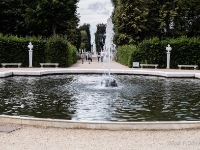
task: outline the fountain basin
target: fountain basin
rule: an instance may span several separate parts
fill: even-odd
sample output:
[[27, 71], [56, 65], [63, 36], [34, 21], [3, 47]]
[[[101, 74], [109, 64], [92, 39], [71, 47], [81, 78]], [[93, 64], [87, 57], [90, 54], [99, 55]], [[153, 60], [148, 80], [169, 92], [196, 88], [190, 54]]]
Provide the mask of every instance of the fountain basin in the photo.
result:
[[124, 122], [138, 122], [161, 121], [198, 121], [200, 117], [199, 113], [199, 100], [200, 80], [195, 79], [179, 78], [168, 78], [148, 76], [122, 75], [113, 75], [112, 77], [119, 83], [117, 87], [101, 87], [102, 76], [97, 74], [78, 74], [76, 75], [67, 74], [63, 75], [53, 75], [37, 77], [25, 77], [17, 76], [0, 79], [0, 96], [1, 106], [0, 113], [3, 115], [9, 115], [33, 118], [40, 118], [59, 119], [83, 121], [101, 121]]

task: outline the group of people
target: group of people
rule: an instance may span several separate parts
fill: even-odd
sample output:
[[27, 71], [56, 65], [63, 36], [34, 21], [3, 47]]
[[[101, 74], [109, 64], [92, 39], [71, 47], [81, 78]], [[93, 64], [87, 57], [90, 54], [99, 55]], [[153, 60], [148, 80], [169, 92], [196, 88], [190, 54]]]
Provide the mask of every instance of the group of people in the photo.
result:
[[[84, 60], [85, 58], [87, 62], [88, 60], [89, 65], [92, 61], [92, 54], [90, 51], [85, 53], [82, 52], [81, 55], [82, 65], [84, 62]], [[97, 53], [98, 63], [100, 60], [101, 58], [101, 62], [103, 62], [104, 56], [104, 52], [102, 51]]]
[[100, 53], [99, 51], [97, 55], [98, 61], [99, 63], [100, 60], [101, 58], [101, 62], [103, 62], [104, 56], [104, 52], [102, 50]]
[[92, 63], [92, 53], [90, 51], [85, 53], [82, 52], [81, 54], [82, 64], [84, 63], [84, 59], [86, 59], [86, 62], [88, 59], [89, 65], [91, 61]]

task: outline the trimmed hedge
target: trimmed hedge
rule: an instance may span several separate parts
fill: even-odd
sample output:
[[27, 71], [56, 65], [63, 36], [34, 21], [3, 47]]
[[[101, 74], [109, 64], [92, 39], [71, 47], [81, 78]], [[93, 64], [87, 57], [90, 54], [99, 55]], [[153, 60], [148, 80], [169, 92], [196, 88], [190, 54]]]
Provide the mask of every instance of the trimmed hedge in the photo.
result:
[[68, 42], [67, 41], [60, 38], [55, 37], [57, 38], [52, 38], [47, 41], [46, 58], [46, 62], [57, 63], [59, 63], [59, 66], [65, 67], [70, 65], [69, 60], [70, 54], [71, 56], [70, 51], [68, 46]]
[[[25, 40], [17, 38], [18, 37], [12, 37], [14, 36], [9, 37], [5, 36], [7, 37], [0, 36], [0, 62], [3, 63], [3, 62], [10, 63], [16, 63], [21, 62], [23, 66], [27, 64], [29, 60], [28, 59], [28, 53], [27, 42]], [[26, 52], [24, 51], [25, 49], [26, 51]], [[26, 47], [25, 45], [26, 43]]]
[[21, 38], [13, 36], [6, 36], [0, 35], [0, 63], [22, 63], [22, 67], [28, 67], [29, 65], [29, 57], [28, 46], [29, 42], [32, 42], [33, 46], [33, 67], [40, 67], [39, 63], [51, 62], [53, 63], [54, 62], [59, 63], [59, 67], [68, 67], [77, 62], [76, 50], [75, 46], [71, 45], [66, 39], [59, 37], [55, 37], [48, 39], [42, 39], [41, 37], [35, 38], [37, 37], [31, 37]]
[[[163, 41], [159, 41], [158, 37], [153, 39], [146, 41], [144, 41], [138, 45], [138, 49], [142, 55], [142, 59], [141, 59], [140, 63], [149, 64], [159, 64], [159, 68], [163, 68], [166, 67], [166, 46], [169, 44], [165, 44], [170, 42]], [[134, 58], [135, 57], [131, 58], [134, 59]]]
[[[178, 68], [179, 63], [180, 64], [185, 65], [198, 65], [200, 68], [200, 39], [196, 37], [197, 38], [188, 38], [184, 36], [177, 39], [170, 39], [161, 41], [157, 38], [156, 38], [150, 40], [146, 40], [140, 43], [137, 47], [132, 45], [133, 46], [129, 45], [118, 47], [117, 51], [118, 55], [117, 55], [118, 60], [117, 61], [121, 63], [130, 67], [132, 67], [132, 62], [136, 61], [141, 63], [154, 64], [159, 64], [159, 68], [166, 68], [167, 59], [166, 48], [169, 43], [172, 48], [170, 63], [170, 68], [174, 68], [174, 69]], [[127, 54], [122, 54], [122, 53], [126, 53]]]
[[117, 48], [117, 52], [116, 57], [117, 55], [117, 61], [122, 64], [127, 66], [131, 67], [130, 65], [130, 61], [132, 61], [131, 57], [130, 57], [132, 54], [133, 53], [137, 51], [137, 50], [136, 46], [132, 45], [123, 45], [125, 46], [120, 46]]

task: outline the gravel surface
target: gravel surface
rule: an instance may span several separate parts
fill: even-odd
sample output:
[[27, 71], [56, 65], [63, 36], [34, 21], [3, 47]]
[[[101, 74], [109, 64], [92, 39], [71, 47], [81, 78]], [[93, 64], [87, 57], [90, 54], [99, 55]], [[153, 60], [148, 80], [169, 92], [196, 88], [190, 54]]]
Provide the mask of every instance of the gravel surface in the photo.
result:
[[169, 131], [165, 130], [159, 131], [140, 131], [136, 130], [132, 131], [120, 131], [98, 130], [90, 130], [70, 129], [52, 128], [48, 128], [28, 126], [24, 126], [20, 129], [10, 133], [0, 132], [0, 139], [1, 143], [0, 146], [0, 150], [162, 150], [200, 150], [200, 130], [173, 130]]

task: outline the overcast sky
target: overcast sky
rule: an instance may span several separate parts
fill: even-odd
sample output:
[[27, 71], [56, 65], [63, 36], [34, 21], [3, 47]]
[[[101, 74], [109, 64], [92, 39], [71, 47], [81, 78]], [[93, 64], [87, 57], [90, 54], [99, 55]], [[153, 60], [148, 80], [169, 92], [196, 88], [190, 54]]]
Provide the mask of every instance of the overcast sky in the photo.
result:
[[113, 9], [113, 7], [110, 1], [112, 0], [80, 0], [78, 4], [78, 12], [80, 15], [80, 25], [84, 25], [82, 24], [86, 23], [90, 24], [91, 37], [91, 41], [93, 44], [94, 40], [94, 34], [96, 31], [96, 25], [100, 23], [106, 23], [108, 18], [111, 16]]

